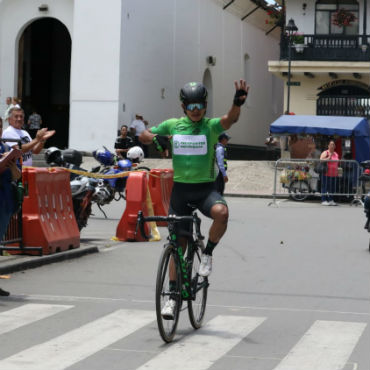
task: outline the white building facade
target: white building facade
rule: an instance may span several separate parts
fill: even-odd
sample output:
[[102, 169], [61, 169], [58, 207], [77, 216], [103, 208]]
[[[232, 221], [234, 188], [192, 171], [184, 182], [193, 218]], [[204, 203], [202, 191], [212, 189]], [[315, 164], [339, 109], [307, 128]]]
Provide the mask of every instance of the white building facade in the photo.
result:
[[[285, 0], [286, 22], [293, 19], [298, 30], [292, 34], [291, 63], [289, 72], [289, 39], [288, 34], [283, 38], [280, 59], [269, 61], [269, 70], [284, 81], [285, 91], [284, 111], [288, 110], [296, 114], [307, 115], [362, 116], [370, 118], [370, 0], [311, 0], [300, 2], [293, 0]], [[338, 16], [339, 11], [353, 16], [352, 20], [348, 25], [340, 24]], [[296, 34], [301, 37], [302, 44], [296, 45]], [[290, 71], [290, 83], [288, 87], [288, 77]]]
[[213, 0], [87, 0], [47, 0], [42, 4], [35, 0], [0, 0], [0, 110], [4, 112], [6, 96], [20, 96], [27, 114], [34, 108], [43, 116], [45, 125], [58, 131], [50, 144], [82, 150], [91, 151], [104, 145], [112, 149], [120, 124], [129, 124], [136, 113], [140, 113], [153, 126], [168, 118], [183, 115], [178, 98], [179, 89], [188, 81], [202, 81], [209, 90], [208, 116], [219, 116], [225, 114], [231, 106], [234, 92], [233, 80], [246, 79], [251, 88], [248, 102], [243, 110], [239, 121], [230, 131], [232, 144], [248, 147], [263, 147], [270, 123], [283, 112], [283, 82], [268, 71], [268, 60], [279, 59], [279, 30], [267, 34], [264, 24], [265, 12], [261, 9], [244, 20], [240, 19], [257, 6], [251, 0], [238, 0], [225, 9], [229, 1]]

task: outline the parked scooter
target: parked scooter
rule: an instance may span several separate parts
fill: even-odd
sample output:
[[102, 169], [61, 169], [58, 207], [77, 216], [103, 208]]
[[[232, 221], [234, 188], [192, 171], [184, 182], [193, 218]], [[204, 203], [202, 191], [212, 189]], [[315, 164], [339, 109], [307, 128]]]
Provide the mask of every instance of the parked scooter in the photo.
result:
[[[70, 173], [71, 182], [70, 180], [73, 205], [75, 216], [79, 230], [87, 226], [87, 222], [92, 210], [92, 202], [96, 192], [96, 188], [98, 184], [98, 180], [97, 179]], [[45, 152], [45, 161], [51, 166], [57, 166], [76, 170], [87, 171], [80, 167], [82, 161], [82, 156], [80, 152], [72, 149], [61, 150], [56, 147], [50, 147]]]
[[[143, 170], [150, 171], [149, 167], [141, 166], [136, 166], [144, 159], [144, 151], [138, 146], [130, 148], [127, 153], [127, 159], [120, 159], [106, 148], [103, 145], [103, 149], [100, 149], [93, 152], [93, 157], [101, 164], [92, 169], [92, 173], [100, 173], [106, 175], [113, 175], [134, 170]], [[104, 204], [100, 203], [102, 205], [110, 203], [113, 199], [117, 201], [121, 199], [125, 199], [125, 190], [127, 177], [117, 177], [119, 178], [105, 179], [100, 179], [98, 187], [102, 188], [110, 194]]]

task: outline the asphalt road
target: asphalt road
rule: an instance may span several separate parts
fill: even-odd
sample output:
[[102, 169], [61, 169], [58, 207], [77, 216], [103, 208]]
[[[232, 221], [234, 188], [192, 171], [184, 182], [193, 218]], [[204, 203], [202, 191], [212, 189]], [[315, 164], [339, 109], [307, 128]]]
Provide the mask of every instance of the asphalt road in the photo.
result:
[[[206, 317], [204, 327], [195, 332], [191, 327], [186, 312], [182, 312], [177, 335], [173, 344], [165, 345], [159, 337], [154, 316], [154, 288], [157, 263], [163, 242], [124, 243], [111, 240], [124, 208], [124, 203], [115, 203], [106, 208], [108, 220], [97, 209], [81, 235], [82, 241], [99, 245], [100, 253], [13, 274], [9, 280], [2, 280], [1, 285], [12, 292], [10, 298], [0, 298], [0, 370], [27, 369], [69, 369], [74, 370], [133, 369], [292, 370], [370, 370], [370, 254], [368, 250], [369, 236], [363, 229], [364, 215], [361, 207], [340, 206], [336, 207], [323, 207], [318, 203], [297, 203], [285, 201], [276, 206], [267, 207], [268, 199], [228, 198], [230, 219], [228, 231], [214, 254], [214, 271], [211, 277]], [[210, 222], [205, 219], [202, 225], [205, 231]], [[160, 228], [162, 239], [166, 237], [166, 229]]]

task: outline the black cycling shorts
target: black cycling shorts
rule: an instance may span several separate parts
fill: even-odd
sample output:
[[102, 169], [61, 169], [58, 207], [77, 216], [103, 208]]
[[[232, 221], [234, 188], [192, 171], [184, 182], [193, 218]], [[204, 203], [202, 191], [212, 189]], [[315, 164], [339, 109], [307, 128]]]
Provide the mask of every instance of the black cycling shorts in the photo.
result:
[[[211, 218], [211, 208], [216, 204], [222, 204], [227, 206], [227, 204], [223, 197], [216, 191], [215, 184], [214, 182], [193, 184], [189, 183], [182, 183], [174, 182], [171, 197], [169, 210], [169, 214], [173, 214], [178, 216], [191, 215], [192, 209], [188, 204], [194, 205], [206, 216]], [[181, 222], [180, 230], [189, 230], [189, 222]]]

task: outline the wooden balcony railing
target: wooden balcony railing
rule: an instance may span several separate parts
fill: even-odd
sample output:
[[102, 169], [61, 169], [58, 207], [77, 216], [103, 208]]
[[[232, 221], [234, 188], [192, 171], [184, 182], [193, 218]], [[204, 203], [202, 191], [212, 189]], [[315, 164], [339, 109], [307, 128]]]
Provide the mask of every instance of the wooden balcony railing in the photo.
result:
[[[341, 35], [304, 35], [304, 44], [295, 45], [292, 41], [291, 52], [291, 60], [329, 61], [370, 61], [370, 35], [349, 35], [345, 36]], [[288, 59], [288, 47], [289, 43], [288, 36], [284, 36], [281, 41], [280, 47], [281, 47], [280, 59]]]

